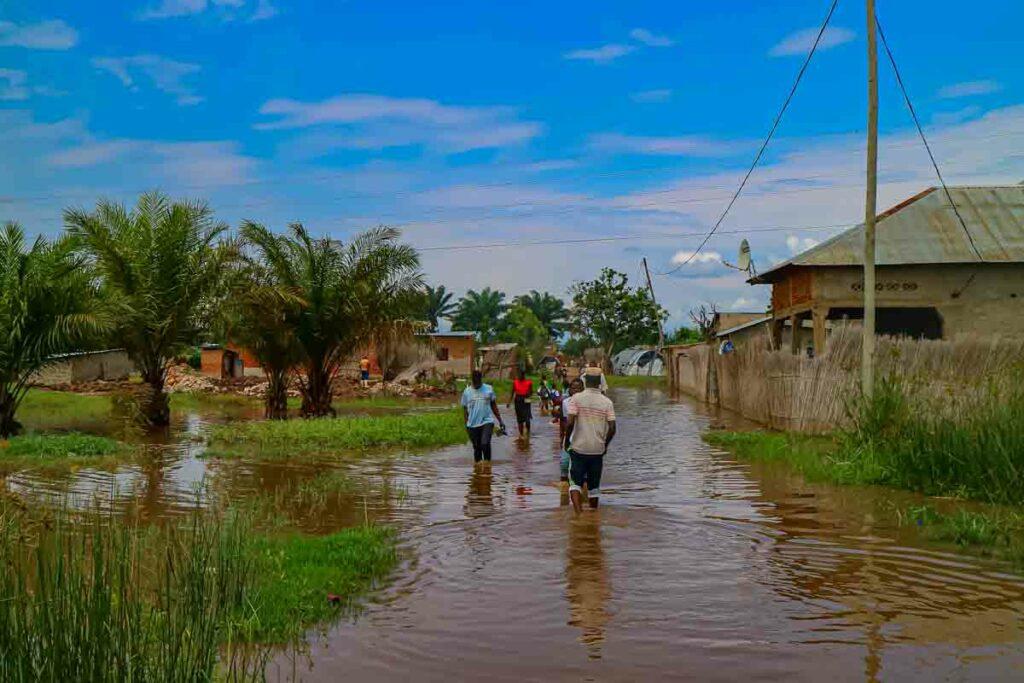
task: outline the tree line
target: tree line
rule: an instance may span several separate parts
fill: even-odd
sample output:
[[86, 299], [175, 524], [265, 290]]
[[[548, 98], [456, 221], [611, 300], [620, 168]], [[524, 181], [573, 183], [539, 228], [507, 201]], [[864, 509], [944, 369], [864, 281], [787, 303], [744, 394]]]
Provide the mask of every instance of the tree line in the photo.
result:
[[8, 222], [0, 233], [0, 438], [21, 431], [15, 416], [35, 374], [57, 354], [107, 346], [123, 348], [141, 373], [142, 385], [135, 394], [140, 416], [153, 426], [170, 423], [169, 397], [164, 387], [169, 366], [198, 343], [212, 338], [231, 341], [251, 351], [267, 375], [266, 414], [269, 419], [287, 417], [287, 388], [294, 377], [301, 393], [301, 414], [306, 417], [332, 415], [332, 384], [353, 353], [370, 345], [391, 343], [449, 320], [453, 329], [478, 332], [481, 343], [508, 339], [539, 355], [550, 342], [561, 339], [570, 352], [595, 345], [609, 355], [620, 347], [655, 341], [658, 322], [667, 315], [642, 288], [630, 288], [626, 275], [607, 268], [593, 281], [573, 284], [570, 305], [550, 293], [533, 291], [506, 301], [505, 293], [488, 288], [469, 291], [458, 302], [443, 286], [427, 286], [416, 249], [402, 242], [400, 231], [383, 226], [360, 233], [347, 242], [313, 236], [298, 222], [279, 233], [255, 221], [244, 221], [234, 235], [203, 201], [172, 201], [158, 191], [142, 195], [133, 208], [103, 200], [92, 210], [68, 209], [64, 213], [64, 232], [54, 240], [40, 236], [29, 243], [21, 226]]

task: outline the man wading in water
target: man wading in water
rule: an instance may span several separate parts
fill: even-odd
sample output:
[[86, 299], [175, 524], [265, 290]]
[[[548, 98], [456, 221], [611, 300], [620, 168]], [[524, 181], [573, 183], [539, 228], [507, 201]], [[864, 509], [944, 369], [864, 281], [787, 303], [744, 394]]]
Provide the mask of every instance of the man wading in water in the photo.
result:
[[474, 454], [474, 462], [491, 461], [491, 440], [496, 419], [501, 431], [506, 430], [496, 402], [496, 394], [491, 386], [482, 382], [482, 375], [480, 371], [473, 371], [471, 377], [471, 386], [467, 386], [462, 395], [461, 400], [468, 433], [473, 446]]
[[582, 485], [587, 484], [590, 508], [598, 508], [600, 483], [603, 466], [603, 457], [616, 432], [615, 412], [612, 401], [602, 394], [600, 390], [602, 375], [598, 368], [589, 368], [584, 377], [584, 391], [574, 395], [568, 405], [568, 421], [564, 446], [570, 456], [569, 484], [570, 498], [576, 513], [582, 512]]

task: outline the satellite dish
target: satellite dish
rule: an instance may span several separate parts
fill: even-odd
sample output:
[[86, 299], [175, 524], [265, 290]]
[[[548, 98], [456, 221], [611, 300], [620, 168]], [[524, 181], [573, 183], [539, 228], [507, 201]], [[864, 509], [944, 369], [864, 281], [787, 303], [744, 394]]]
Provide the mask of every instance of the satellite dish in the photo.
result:
[[735, 265], [729, 263], [723, 259], [722, 263], [728, 267], [742, 272], [746, 272], [749, 275], [756, 275], [751, 257], [751, 250], [747, 240], [743, 239], [740, 244], [738, 253], [737, 264]]
[[740, 270], [749, 272], [751, 264], [751, 253], [750, 246], [747, 240], [743, 239], [740, 243], [737, 264], [737, 268]]

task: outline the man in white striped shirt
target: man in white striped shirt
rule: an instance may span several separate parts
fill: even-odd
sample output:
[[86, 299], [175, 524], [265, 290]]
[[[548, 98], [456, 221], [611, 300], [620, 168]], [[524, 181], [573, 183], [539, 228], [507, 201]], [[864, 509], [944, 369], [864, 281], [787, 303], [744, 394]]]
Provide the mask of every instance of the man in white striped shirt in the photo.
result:
[[579, 514], [582, 510], [582, 485], [587, 484], [590, 508], [597, 508], [600, 494], [600, 483], [603, 466], [603, 457], [616, 432], [615, 412], [612, 401], [601, 393], [600, 387], [602, 375], [598, 368], [588, 368], [584, 377], [584, 391], [575, 395], [569, 403], [565, 447], [570, 456], [569, 489], [574, 510]]

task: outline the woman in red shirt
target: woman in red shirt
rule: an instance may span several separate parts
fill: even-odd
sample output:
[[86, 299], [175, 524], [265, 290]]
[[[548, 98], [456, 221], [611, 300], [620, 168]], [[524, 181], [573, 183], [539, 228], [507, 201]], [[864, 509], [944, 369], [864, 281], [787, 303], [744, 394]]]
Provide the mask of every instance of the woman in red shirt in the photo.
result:
[[525, 372], [521, 369], [517, 369], [513, 383], [512, 392], [507, 406], [514, 402], [517, 423], [520, 438], [529, 438], [532, 413], [530, 399], [533, 393], [533, 385], [532, 380], [526, 378]]

